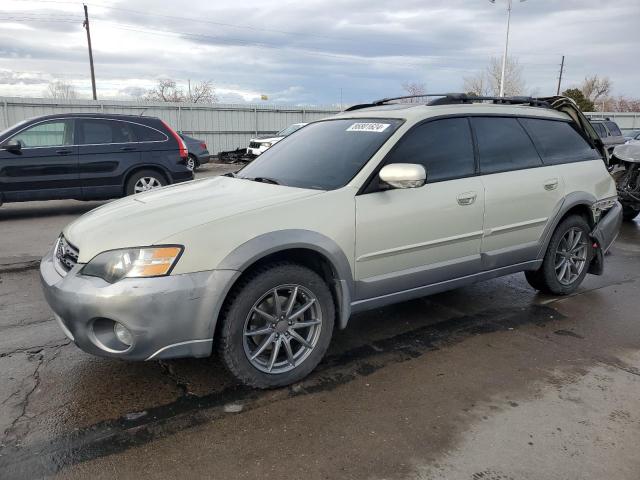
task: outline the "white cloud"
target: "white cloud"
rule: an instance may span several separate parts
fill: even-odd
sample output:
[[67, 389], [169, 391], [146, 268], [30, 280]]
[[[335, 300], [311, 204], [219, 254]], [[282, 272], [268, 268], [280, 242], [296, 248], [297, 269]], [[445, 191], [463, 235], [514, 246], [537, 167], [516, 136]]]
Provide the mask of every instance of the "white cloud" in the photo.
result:
[[[119, 97], [152, 87], [158, 78], [172, 77], [184, 86], [188, 80], [212, 80], [222, 101], [256, 101], [265, 93], [272, 102], [323, 104], [340, 102], [341, 91], [345, 104], [398, 94], [403, 81], [426, 83], [430, 91], [460, 91], [463, 77], [483, 68], [489, 57], [501, 55], [504, 38], [505, 12], [500, 0], [494, 5], [482, 0], [408, 0], [393, 2], [365, 0], [310, 0], [303, 2], [284, 2], [280, 0], [251, 0], [232, 3], [219, 1], [193, 0], [186, 5], [166, 0], [134, 0], [89, 3], [98, 92], [101, 97]], [[616, 93], [640, 96], [637, 85], [638, 69], [635, 59], [640, 38], [640, 4], [635, 0], [604, 2], [597, 0], [533, 0], [514, 4], [510, 50], [524, 66], [527, 85], [541, 94], [554, 93], [561, 54], [566, 56], [565, 86], [578, 83], [584, 76], [595, 73], [610, 76]], [[40, 95], [51, 79], [71, 81], [85, 97], [90, 95], [85, 31], [82, 27], [82, 4], [5, 0], [0, 15], [0, 95]]]

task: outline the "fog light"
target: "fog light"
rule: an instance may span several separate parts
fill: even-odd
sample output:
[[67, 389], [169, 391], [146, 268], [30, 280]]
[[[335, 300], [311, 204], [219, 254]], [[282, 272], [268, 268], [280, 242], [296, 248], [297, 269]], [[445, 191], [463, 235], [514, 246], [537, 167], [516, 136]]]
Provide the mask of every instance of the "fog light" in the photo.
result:
[[123, 325], [115, 321], [114, 326], [114, 332], [118, 340], [127, 346], [131, 346], [133, 342], [133, 337], [130, 331]]

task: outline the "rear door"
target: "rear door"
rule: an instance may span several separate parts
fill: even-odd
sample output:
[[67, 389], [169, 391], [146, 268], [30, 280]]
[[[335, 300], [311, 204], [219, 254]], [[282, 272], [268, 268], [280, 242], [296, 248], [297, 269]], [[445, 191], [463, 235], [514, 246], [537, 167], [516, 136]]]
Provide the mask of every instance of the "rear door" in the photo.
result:
[[73, 119], [56, 119], [36, 123], [24, 128], [9, 139], [19, 141], [22, 146], [21, 151], [11, 152], [0, 148], [0, 188], [6, 201], [46, 200], [51, 199], [80, 198], [81, 192], [78, 170], [78, 149], [74, 144], [74, 137]]
[[481, 176], [485, 191], [485, 211], [484, 234], [482, 242], [482, 260], [484, 269], [489, 270], [521, 263], [535, 259], [539, 248], [539, 242], [547, 223], [559, 206], [564, 194], [564, 185], [557, 167], [544, 165], [531, 139], [517, 118], [513, 117], [474, 117], [471, 119], [477, 144]]
[[141, 159], [140, 143], [138, 143], [133, 124], [123, 121], [111, 119], [89, 118], [78, 118], [76, 122], [76, 132], [79, 142], [79, 170], [82, 186], [83, 198], [90, 199], [111, 198], [123, 195], [125, 175], [127, 171], [131, 166], [139, 164]]

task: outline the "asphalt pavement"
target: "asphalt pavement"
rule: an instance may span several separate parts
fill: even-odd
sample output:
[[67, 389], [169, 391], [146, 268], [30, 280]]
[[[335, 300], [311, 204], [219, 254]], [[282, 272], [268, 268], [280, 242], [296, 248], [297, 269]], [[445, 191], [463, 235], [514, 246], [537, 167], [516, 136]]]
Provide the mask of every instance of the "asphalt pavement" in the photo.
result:
[[[60, 333], [41, 294], [36, 264], [66, 223], [101, 203], [64, 201], [0, 206], [0, 460], [0, 479], [60, 478], [101, 478], [328, 479], [635, 479], [640, 478], [640, 298], [640, 223], [626, 224], [606, 260], [605, 276], [589, 276], [576, 294], [561, 298], [536, 294], [518, 274], [353, 316], [347, 329], [336, 333], [327, 357], [309, 378], [288, 388], [260, 392], [237, 385], [215, 358], [134, 363], [94, 357], [79, 350]], [[210, 166], [201, 175], [221, 173]]]

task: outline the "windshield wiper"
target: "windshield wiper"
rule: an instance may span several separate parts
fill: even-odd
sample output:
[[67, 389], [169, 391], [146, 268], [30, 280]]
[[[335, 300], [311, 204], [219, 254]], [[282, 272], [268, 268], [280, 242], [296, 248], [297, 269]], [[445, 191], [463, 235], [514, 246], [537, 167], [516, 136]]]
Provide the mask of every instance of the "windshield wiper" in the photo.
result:
[[272, 178], [266, 177], [252, 177], [254, 178], [247, 177], [243, 177], [246, 178], [246, 179], [262, 183], [267, 183], [271, 184], [280, 185], [280, 182]]
[[236, 173], [232, 172], [229, 172], [222, 175], [223, 176], [234, 178], [236, 177]]

